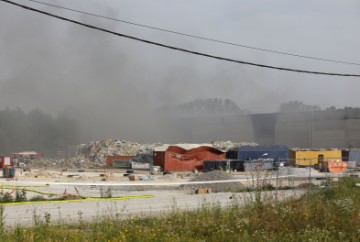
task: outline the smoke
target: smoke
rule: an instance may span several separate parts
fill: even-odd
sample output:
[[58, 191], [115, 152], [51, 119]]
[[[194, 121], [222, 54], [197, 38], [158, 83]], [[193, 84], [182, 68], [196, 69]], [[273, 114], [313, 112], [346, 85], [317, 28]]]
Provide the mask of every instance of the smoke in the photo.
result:
[[[297, 100], [322, 107], [335, 106], [355, 106], [360, 100], [355, 91], [360, 87], [358, 80], [293, 74], [228, 63], [164, 49], [113, 36], [40, 15], [1, 3], [0, 12], [0, 107], [20, 107], [26, 111], [37, 108], [54, 115], [62, 111], [78, 120], [84, 132], [84, 140], [112, 137], [142, 141], [169, 141], [160, 132], [167, 121], [153, 115], [153, 110], [166, 105], [188, 102], [198, 99], [215, 98], [228, 98], [236, 102], [240, 108], [256, 112], [272, 112], [277, 110], [281, 103], [291, 100]], [[107, 1], [59, 1], [58, 4], [101, 14], [202, 36], [207, 36], [266, 48], [359, 62], [360, 51], [357, 47], [360, 40], [360, 31], [352, 27], [359, 19], [359, 3], [349, 0], [347, 5], [334, 1], [320, 1], [328, 7], [320, 8], [320, 3], [291, 1], [296, 7], [285, 1], [270, 5], [262, 1], [243, 3], [236, 1], [184, 1], [173, 3], [164, 0], [154, 1]], [[359, 68], [335, 64], [328, 64], [276, 55], [196, 40], [99, 19], [28, 3], [24, 3], [75, 19], [116, 31], [167, 44], [227, 57], [266, 64], [324, 71], [359, 73]]]

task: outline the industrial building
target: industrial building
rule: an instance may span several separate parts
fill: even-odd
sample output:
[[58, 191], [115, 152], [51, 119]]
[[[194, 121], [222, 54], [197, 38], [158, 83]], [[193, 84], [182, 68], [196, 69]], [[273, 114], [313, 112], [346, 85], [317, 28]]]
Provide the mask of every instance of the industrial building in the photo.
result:
[[156, 147], [155, 148], [153, 156], [153, 163], [155, 166], [159, 166], [165, 171], [190, 171], [195, 169], [199, 170], [203, 170], [203, 166], [204, 160], [225, 160], [226, 156], [225, 152], [213, 148], [211, 144], [178, 144], [174, 145], [164, 145]]
[[162, 127], [162, 135], [168, 140], [185, 140], [196, 143], [205, 140], [226, 140], [256, 142], [261, 145], [270, 146], [284, 144], [290, 147], [307, 148], [343, 148], [360, 147], [360, 108], [347, 108], [338, 110], [331, 109], [322, 111], [287, 113], [246, 114], [215, 116], [199, 117], [195, 115], [191, 117], [182, 117], [170, 118], [162, 117], [162, 121], [167, 124]]

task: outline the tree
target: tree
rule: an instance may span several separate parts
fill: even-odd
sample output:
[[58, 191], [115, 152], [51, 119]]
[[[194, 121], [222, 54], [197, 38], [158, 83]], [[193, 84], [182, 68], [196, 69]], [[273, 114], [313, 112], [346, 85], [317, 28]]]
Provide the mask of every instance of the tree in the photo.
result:
[[321, 109], [319, 106], [313, 105], [307, 105], [299, 101], [289, 101], [289, 102], [281, 104], [280, 107], [280, 112], [285, 113], [306, 112], [315, 111], [321, 111]]

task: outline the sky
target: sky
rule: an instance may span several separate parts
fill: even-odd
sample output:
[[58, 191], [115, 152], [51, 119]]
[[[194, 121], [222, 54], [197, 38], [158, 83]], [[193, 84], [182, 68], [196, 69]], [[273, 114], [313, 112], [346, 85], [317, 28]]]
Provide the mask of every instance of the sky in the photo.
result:
[[[54, 115], [63, 111], [77, 118], [83, 126], [96, 131], [92, 138], [123, 134], [130, 138], [134, 130], [144, 127], [144, 121], [153, 110], [165, 105], [184, 103], [197, 99], [216, 98], [231, 99], [241, 108], [256, 113], [276, 112], [281, 103], [296, 100], [323, 108], [333, 106], [340, 108], [347, 106], [359, 107], [360, 78], [311, 75], [272, 70], [238, 64], [192, 55], [142, 43], [82, 27], [0, 2], [0, 108], [20, 108], [27, 111], [37, 108]], [[200, 0], [196, 1], [142, 0], [72, 0], [42, 1], [110, 17], [185, 33], [256, 47], [303, 55], [360, 63], [360, 2], [355, 0], [326, 0], [310, 1], [283, 0], [267, 1], [263, 0], [241, 1]], [[17, 2], [66, 17], [128, 35], [209, 54], [261, 64], [326, 72], [360, 74], [360, 65], [351, 65], [323, 62], [258, 51], [195, 39], [57, 9], [23, 0]], [[121, 127], [115, 132], [114, 127]]]

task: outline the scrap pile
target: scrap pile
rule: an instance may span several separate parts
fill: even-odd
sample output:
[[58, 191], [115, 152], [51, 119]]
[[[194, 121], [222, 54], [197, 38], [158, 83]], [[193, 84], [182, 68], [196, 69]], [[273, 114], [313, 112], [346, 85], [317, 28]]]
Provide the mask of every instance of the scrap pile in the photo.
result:
[[79, 146], [75, 157], [81, 158], [95, 162], [100, 164], [105, 162], [107, 156], [113, 156], [117, 155], [122, 156], [135, 156], [139, 154], [151, 154], [156, 144], [139, 144], [139, 143], [122, 140], [112, 139], [106, 139], [108, 140], [93, 141], [87, 144], [83, 144]]
[[258, 144], [254, 142], [242, 142], [238, 143], [230, 141], [215, 141], [213, 142], [212, 143], [213, 147], [219, 150], [226, 152], [230, 150], [235, 150], [238, 148], [245, 146], [258, 146]]
[[79, 168], [98, 168], [103, 166], [102, 163], [95, 162], [79, 157], [72, 157], [74, 158], [70, 158], [66, 161], [63, 159], [58, 160], [58, 159], [47, 158], [43, 158], [37, 159], [30, 161], [24, 166], [24, 170], [30, 170], [34, 168], [49, 169], [59, 169], [63, 170]]

